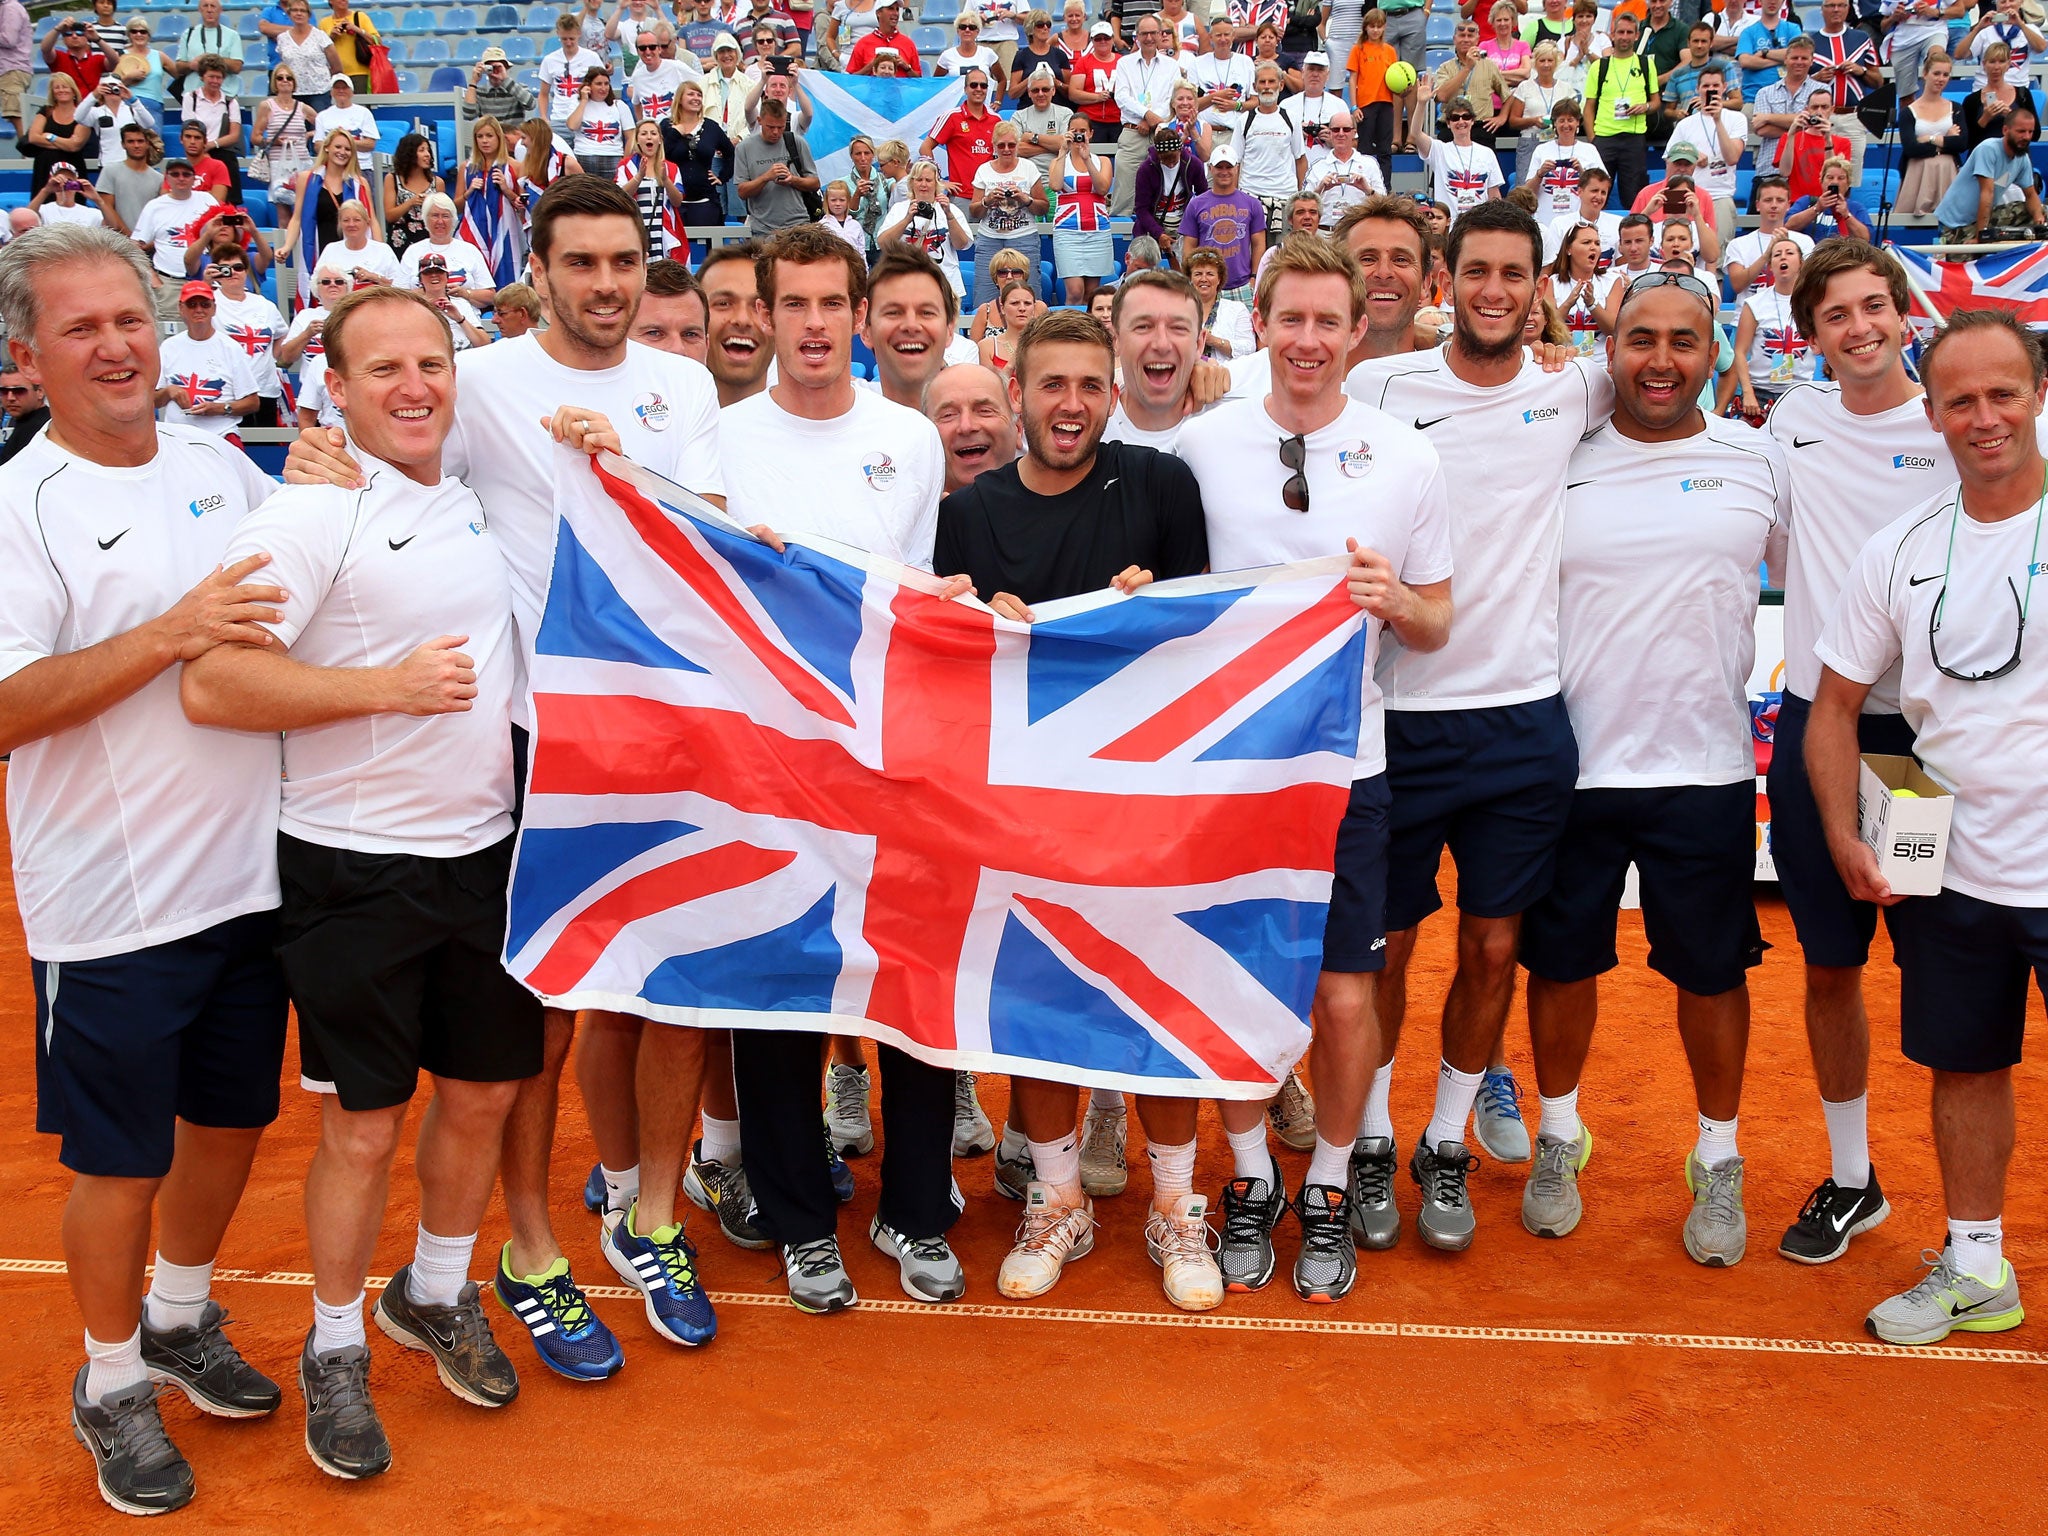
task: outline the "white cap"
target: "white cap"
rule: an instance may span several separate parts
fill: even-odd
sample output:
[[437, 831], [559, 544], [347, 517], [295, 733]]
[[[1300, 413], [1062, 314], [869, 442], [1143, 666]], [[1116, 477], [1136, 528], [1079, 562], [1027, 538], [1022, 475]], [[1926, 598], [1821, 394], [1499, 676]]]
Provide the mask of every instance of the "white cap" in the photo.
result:
[[1310, 51], [1303, 56], [1302, 63], [1303, 67], [1320, 67], [1328, 69], [1331, 61], [1327, 53], [1320, 51]]
[[1237, 165], [1239, 161], [1239, 152], [1233, 144], [1226, 144], [1216, 148], [1212, 154], [1210, 163], [1212, 166], [1224, 164]]
[[1106, 21], [1097, 21], [1090, 29], [1090, 38], [1107, 36], [1112, 38], [1115, 34], [1112, 25]]

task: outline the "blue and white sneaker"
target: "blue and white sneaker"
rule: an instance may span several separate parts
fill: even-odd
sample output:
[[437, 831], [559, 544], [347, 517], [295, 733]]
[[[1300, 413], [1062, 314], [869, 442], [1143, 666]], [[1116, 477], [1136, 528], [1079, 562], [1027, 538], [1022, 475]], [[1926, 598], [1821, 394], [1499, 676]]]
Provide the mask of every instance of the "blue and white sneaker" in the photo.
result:
[[717, 1332], [716, 1316], [695, 1271], [696, 1251], [686, 1237], [683, 1223], [677, 1222], [644, 1236], [636, 1232], [637, 1200], [622, 1218], [607, 1227], [601, 1240], [604, 1255], [623, 1280], [642, 1294], [650, 1325], [662, 1336], [681, 1345], [696, 1346], [710, 1342]]
[[583, 1203], [587, 1211], [593, 1215], [600, 1215], [604, 1212], [607, 1196], [607, 1188], [602, 1175], [602, 1163], [593, 1165], [582, 1192]]
[[855, 1184], [853, 1171], [834, 1143], [828, 1126], [825, 1135], [825, 1145], [829, 1170], [836, 1199], [843, 1204], [851, 1201], [855, 1194]]
[[1503, 1068], [1485, 1070], [1475, 1104], [1473, 1121], [1476, 1138], [1482, 1149], [1500, 1162], [1527, 1162], [1532, 1157], [1529, 1133], [1519, 1107], [1519, 1088], [1511, 1070]]
[[574, 1381], [602, 1381], [616, 1374], [623, 1366], [623, 1350], [613, 1333], [594, 1312], [572, 1278], [567, 1258], [559, 1259], [541, 1275], [528, 1278], [515, 1277], [509, 1270], [509, 1243], [502, 1252], [493, 1287], [500, 1302], [526, 1326], [541, 1361], [558, 1374]]

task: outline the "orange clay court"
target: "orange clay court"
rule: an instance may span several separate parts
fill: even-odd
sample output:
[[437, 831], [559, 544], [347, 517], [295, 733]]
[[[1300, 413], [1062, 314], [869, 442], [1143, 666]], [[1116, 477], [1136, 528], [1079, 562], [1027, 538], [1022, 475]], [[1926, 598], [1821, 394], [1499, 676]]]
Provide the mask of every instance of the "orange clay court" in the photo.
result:
[[[1285, 1280], [1297, 1229], [1281, 1225], [1282, 1273], [1266, 1291], [1195, 1318], [1169, 1308], [1140, 1238], [1147, 1191], [1134, 1116], [1131, 1189], [1099, 1204], [1100, 1242], [1041, 1305], [999, 1305], [993, 1282], [1021, 1209], [992, 1193], [988, 1157], [955, 1165], [969, 1208], [952, 1236], [970, 1277], [964, 1302], [939, 1309], [911, 1303], [865, 1238], [878, 1160], [856, 1159], [859, 1193], [839, 1225], [861, 1306], [817, 1319], [789, 1307], [771, 1255], [734, 1249], [701, 1214], [692, 1227], [721, 1322], [716, 1343], [694, 1352], [658, 1340], [608, 1272], [576, 1193], [593, 1157], [575, 1090], [566, 1086], [555, 1168], [557, 1230], [628, 1357], [612, 1383], [578, 1387], [540, 1367], [515, 1321], [493, 1306], [493, 1324], [521, 1372], [522, 1397], [495, 1414], [457, 1402], [426, 1361], [372, 1332], [377, 1398], [395, 1450], [390, 1474], [359, 1485], [324, 1477], [305, 1456], [294, 1364], [311, 1315], [299, 1196], [317, 1125], [311, 1099], [290, 1085], [220, 1259], [217, 1289], [245, 1355], [287, 1386], [275, 1418], [247, 1424], [204, 1417], [171, 1392], [164, 1417], [198, 1475], [198, 1499], [164, 1528], [195, 1532], [641, 1532], [942, 1533], [1867, 1532], [2048, 1531], [2048, 1201], [2039, 1170], [2048, 1091], [2033, 1000], [2034, 1057], [2017, 1073], [2022, 1129], [2005, 1214], [2008, 1248], [2036, 1316], [2017, 1330], [1915, 1351], [1879, 1347], [1861, 1328], [1867, 1308], [1913, 1281], [1918, 1254], [1945, 1234], [1927, 1122], [1927, 1074], [1896, 1054], [1896, 976], [1885, 950], [1871, 965], [1871, 1143], [1894, 1213], [1836, 1264], [1811, 1270], [1778, 1258], [1775, 1243], [1828, 1158], [1799, 1016], [1800, 970], [1783, 906], [1766, 897], [1761, 918], [1773, 950], [1752, 977], [1754, 1022], [1741, 1132], [1751, 1241], [1734, 1270], [1697, 1267], [1679, 1242], [1694, 1110], [1667, 983], [1644, 970], [1640, 921], [1623, 913], [1622, 968], [1607, 979], [1581, 1107], [1598, 1136], [1581, 1227], [1561, 1243], [1530, 1237], [1517, 1215], [1526, 1166], [1484, 1163], [1471, 1183], [1481, 1231], [1466, 1255], [1442, 1255], [1415, 1239], [1413, 1182], [1398, 1184], [1408, 1227], [1394, 1252], [1362, 1255], [1357, 1291], [1334, 1308], [1299, 1304]], [[32, 994], [10, 883], [0, 894], [0, 1272], [9, 1344], [0, 1383], [0, 1528], [12, 1534], [133, 1529], [101, 1503], [69, 1425], [65, 1393], [82, 1344], [61, 1268], [58, 1223], [67, 1178], [33, 1127]], [[1423, 928], [1393, 1101], [1397, 1128], [1411, 1142], [1428, 1113], [1452, 922], [1441, 914]], [[375, 1275], [404, 1262], [418, 1212], [403, 1153]], [[1229, 1160], [1211, 1110], [1196, 1188], [1220, 1189]], [[1508, 1048], [1531, 1094], [1526, 1024], [1518, 1002]], [[504, 1238], [497, 1212], [485, 1221], [477, 1268]], [[983, 1105], [1001, 1122], [1003, 1085], [984, 1079]], [[1307, 1157], [1280, 1149], [1292, 1185]]]

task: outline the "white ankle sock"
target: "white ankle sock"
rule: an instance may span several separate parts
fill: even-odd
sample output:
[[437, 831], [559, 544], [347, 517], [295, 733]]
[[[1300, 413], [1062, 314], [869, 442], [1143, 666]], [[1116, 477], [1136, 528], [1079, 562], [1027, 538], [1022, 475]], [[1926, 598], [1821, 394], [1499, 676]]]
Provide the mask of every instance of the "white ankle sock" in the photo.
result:
[[103, 1343], [87, 1333], [84, 1339], [88, 1363], [86, 1395], [96, 1405], [105, 1397], [148, 1380], [148, 1373], [143, 1361], [139, 1326], [129, 1338], [117, 1343]]
[[702, 1117], [702, 1152], [706, 1159], [724, 1164], [741, 1162], [740, 1122], [737, 1118], [726, 1120], [705, 1113]]
[[1029, 1145], [1033, 1161], [1035, 1181], [1057, 1188], [1068, 1189], [1078, 1186], [1080, 1177], [1079, 1139], [1075, 1134], [1071, 1133], [1051, 1142], [1030, 1141]]
[[1862, 1189], [1869, 1185], [1870, 1163], [1868, 1148], [1867, 1115], [1868, 1098], [1866, 1094], [1844, 1102], [1822, 1101], [1832, 1162], [1832, 1175], [1837, 1185], [1845, 1189]]
[[1256, 1178], [1272, 1182], [1274, 1161], [1269, 1146], [1266, 1122], [1263, 1117], [1259, 1123], [1243, 1131], [1226, 1131], [1226, 1138], [1233, 1157], [1234, 1167], [1233, 1178]]
[[1980, 1221], [1959, 1221], [1952, 1218], [1948, 1221], [1948, 1247], [1956, 1268], [1989, 1286], [1997, 1286], [2003, 1275], [2002, 1248], [2002, 1216]]
[[1698, 1136], [1694, 1154], [1702, 1165], [1712, 1167], [1737, 1155], [1737, 1136], [1738, 1116], [1718, 1121], [1701, 1113], [1698, 1117]]
[[1394, 1141], [1395, 1135], [1389, 1111], [1389, 1099], [1393, 1065], [1390, 1061], [1376, 1070], [1370, 1084], [1367, 1099], [1358, 1130], [1358, 1137], [1382, 1137]]
[[600, 1163], [599, 1171], [606, 1190], [606, 1210], [611, 1211], [622, 1211], [628, 1209], [637, 1195], [639, 1188], [639, 1168], [637, 1164], [622, 1170], [614, 1170]]
[[411, 1301], [423, 1305], [450, 1306], [456, 1303], [467, 1280], [477, 1234], [462, 1236], [438, 1236], [421, 1225], [417, 1228], [415, 1256], [411, 1266], [407, 1289]]
[[1318, 1133], [1304, 1183], [1346, 1189], [1351, 1148], [1350, 1144], [1332, 1144]]
[[1022, 1132], [1005, 1120], [1000, 1136], [999, 1149], [1005, 1155], [1012, 1158], [1028, 1149], [1030, 1144]]
[[151, 1283], [145, 1302], [145, 1315], [150, 1328], [159, 1332], [200, 1323], [210, 1294], [210, 1283], [214, 1267], [213, 1261], [191, 1266], [171, 1265], [159, 1252], [155, 1258]]
[[315, 1317], [313, 1351], [316, 1356], [351, 1346], [367, 1346], [363, 1310], [364, 1296], [360, 1293], [352, 1302], [333, 1306], [314, 1296]]
[[1575, 1141], [1583, 1129], [1578, 1110], [1578, 1089], [1574, 1088], [1564, 1095], [1553, 1097], [1539, 1095], [1540, 1114], [1538, 1131], [1539, 1137], [1548, 1137], [1567, 1142]]
[[1192, 1139], [1183, 1145], [1166, 1147], [1148, 1142], [1147, 1153], [1153, 1176], [1154, 1203], [1166, 1203], [1192, 1191], [1194, 1169], [1198, 1143]]
[[1102, 1088], [1094, 1088], [1090, 1090], [1089, 1109], [1099, 1114], [1114, 1115], [1123, 1115], [1127, 1113], [1124, 1095], [1121, 1091]]
[[1425, 1133], [1425, 1141], [1433, 1151], [1446, 1142], [1465, 1143], [1467, 1139], [1467, 1124], [1483, 1078], [1483, 1072], [1467, 1073], [1459, 1071], [1443, 1060], [1440, 1068], [1434, 1112]]

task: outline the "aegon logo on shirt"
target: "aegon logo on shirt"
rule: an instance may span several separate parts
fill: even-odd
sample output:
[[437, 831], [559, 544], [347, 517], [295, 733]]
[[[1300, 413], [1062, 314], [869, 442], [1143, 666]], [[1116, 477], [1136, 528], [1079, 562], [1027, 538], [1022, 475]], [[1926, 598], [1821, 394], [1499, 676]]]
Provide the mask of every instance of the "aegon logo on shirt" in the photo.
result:
[[1337, 454], [1337, 465], [1341, 473], [1350, 478], [1361, 478], [1370, 472], [1373, 466], [1373, 455], [1367, 443], [1361, 441], [1340, 449]]
[[1718, 491], [1724, 487], [1725, 481], [1717, 477], [1698, 477], [1680, 481], [1681, 493], [1688, 493], [1696, 491]]
[[1522, 418], [1525, 424], [1556, 419], [1561, 413], [1559, 408], [1549, 407], [1542, 407], [1523, 412]]
[[466, 525], [473, 535], [482, 536], [486, 531], [486, 524], [479, 521], [472, 521]]
[[1933, 469], [1936, 465], [1936, 460], [1931, 456], [1908, 454], [1894, 455], [1892, 463], [1895, 469], [1919, 470]]
[[633, 410], [641, 422], [648, 430], [656, 432], [665, 431], [670, 422], [671, 408], [658, 393], [648, 392], [638, 396], [633, 403]]
[[863, 463], [862, 472], [872, 489], [881, 490], [891, 485], [896, 477], [897, 471], [892, 459], [888, 455], [884, 454]]
[[209, 512], [219, 509], [225, 505], [226, 499], [223, 495], [217, 494], [192, 501], [189, 505], [189, 511], [195, 518], [203, 516]]

